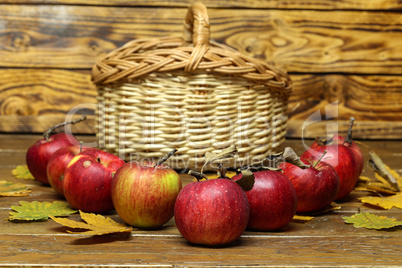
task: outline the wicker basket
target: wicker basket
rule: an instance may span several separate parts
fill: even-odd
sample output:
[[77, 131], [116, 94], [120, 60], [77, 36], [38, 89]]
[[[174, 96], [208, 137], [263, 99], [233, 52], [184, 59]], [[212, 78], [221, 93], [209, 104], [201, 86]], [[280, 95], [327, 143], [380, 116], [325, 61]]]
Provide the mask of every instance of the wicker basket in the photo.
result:
[[287, 74], [262, 61], [246, 56], [227, 46], [210, 41], [209, 21], [205, 5], [196, 2], [189, 9], [184, 22], [184, 37], [171, 37], [133, 40], [122, 47], [112, 52], [93, 66], [92, 79], [98, 89], [97, 132], [100, 148], [118, 155], [126, 161], [157, 159], [176, 147], [178, 151], [167, 164], [176, 169], [199, 169], [203, 163], [205, 152], [216, 152], [235, 144], [239, 153], [227, 163], [228, 167], [237, 167], [265, 157], [276, 151], [285, 139], [287, 118], [286, 114], [288, 99], [291, 89], [291, 82]]

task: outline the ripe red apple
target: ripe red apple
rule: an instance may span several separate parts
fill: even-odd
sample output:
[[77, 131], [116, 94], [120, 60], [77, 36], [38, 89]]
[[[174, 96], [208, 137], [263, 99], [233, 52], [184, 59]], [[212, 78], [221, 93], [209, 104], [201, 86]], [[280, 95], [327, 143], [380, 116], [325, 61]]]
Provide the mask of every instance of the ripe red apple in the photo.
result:
[[174, 214], [177, 227], [184, 238], [191, 243], [203, 245], [215, 246], [228, 244], [238, 239], [244, 231], [249, 220], [250, 212], [249, 204], [244, 190], [235, 182], [226, 178], [220, 178], [212, 180], [193, 182], [186, 185], [179, 194], [176, 201]]
[[48, 162], [47, 169], [47, 175], [50, 186], [60, 195], [64, 196], [64, 191], [63, 187], [64, 179], [64, 173], [67, 166], [74, 156], [81, 152], [92, 147], [70, 145], [70, 146], [63, 147], [54, 152], [50, 158]]
[[121, 219], [126, 223], [132, 226], [143, 228], [155, 228], [160, 227], [171, 219], [174, 214], [174, 205], [177, 197], [182, 187], [182, 183], [178, 174], [171, 168], [161, 163], [149, 162], [135, 162], [133, 161], [125, 164], [117, 171], [112, 180], [111, 193], [113, 203], [116, 210]]
[[363, 169], [364, 165], [364, 157], [359, 147], [352, 140], [352, 130], [354, 119], [352, 116], [350, 123], [347, 137], [343, 137], [335, 134], [330, 140], [324, 142], [322, 141], [316, 140], [308, 150], [302, 154], [301, 158], [311, 161], [316, 161], [320, 158], [324, 151], [328, 151], [322, 160], [334, 167], [338, 175], [340, 182], [339, 190], [335, 200], [338, 201], [349, 195], [354, 188]]
[[[250, 207], [250, 218], [247, 227], [249, 229], [264, 231], [270, 231], [277, 230], [287, 225], [293, 218], [296, 212], [297, 202], [297, 198], [295, 190], [291, 182], [281, 171], [268, 170], [254, 172], [255, 180], [253, 188], [249, 191], [246, 192]], [[241, 174], [233, 177], [232, 180], [237, 180], [241, 178]]]
[[111, 196], [111, 184], [112, 178], [115, 173], [125, 162], [118, 157], [110, 153], [98, 149], [92, 148], [93, 149], [88, 149], [76, 155], [69, 163], [64, 174], [64, 181], [63, 185], [65, 198], [71, 207], [87, 212], [96, 213], [104, 213], [113, 209], [114, 208]]
[[[360, 148], [352, 139], [348, 139], [348, 137], [344, 137], [339, 135], [334, 135], [331, 140], [330, 144], [341, 144], [349, 147], [353, 152], [355, 156], [358, 167], [358, 173], [361, 174], [364, 167], [364, 156]], [[316, 141], [315, 143], [318, 145]]]
[[[339, 178], [334, 168], [325, 162], [320, 161], [312, 164], [307, 168], [303, 168], [291, 163], [284, 162], [279, 165], [279, 168], [283, 170], [284, 174], [292, 183], [296, 191], [298, 203], [297, 204], [297, 212], [315, 212], [323, 210], [335, 200], [339, 190]], [[306, 164], [310, 164], [304, 159], [300, 160]]]
[[54, 152], [63, 147], [74, 145], [79, 145], [79, 143], [74, 136], [66, 133], [61, 133], [57, 134], [51, 135], [48, 139], [44, 138], [37, 141], [31, 146], [29, 148], [26, 154], [26, 163], [30, 172], [36, 180], [46, 185], [49, 185], [49, 181], [47, 175], [47, 166], [50, 158]]
[[360, 175], [360, 168], [357, 162], [354, 152], [347, 146], [340, 144], [330, 144], [326, 145], [316, 146], [310, 148], [302, 154], [301, 158], [310, 161], [317, 161], [325, 151], [327, 151], [326, 155], [323, 157], [322, 161], [334, 167], [336, 171], [340, 181], [339, 190], [335, 200], [340, 200], [344, 198], [349, 195], [354, 188], [357, 182]]

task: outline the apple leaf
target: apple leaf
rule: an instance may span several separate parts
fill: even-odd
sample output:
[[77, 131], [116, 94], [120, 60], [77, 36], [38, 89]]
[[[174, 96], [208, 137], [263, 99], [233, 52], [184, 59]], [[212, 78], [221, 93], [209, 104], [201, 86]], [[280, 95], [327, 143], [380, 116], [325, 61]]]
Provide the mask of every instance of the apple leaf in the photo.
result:
[[201, 169], [201, 173], [203, 173], [203, 169], [208, 165], [216, 161], [225, 159], [233, 157], [237, 152], [237, 150], [235, 146], [233, 145], [225, 149], [218, 153], [214, 153], [206, 152], [205, 155], [205, 162]]
[[247, 170], [240, 170], [240, 172], [242, 176], [241, 178], [235, 181], [244, 191], [250, 191], [253, 187], [255, 182], [255, 178], [254, 173], [249, 170], [245, 169]]
[[375, 152], [371, 151], [369, 153], [371, 159], [369, 161], [369, 167], [378, 175], [389, 183], [391, 187], [395, 188], [398, 192], [400, 191], [397, 179], [396, 179], [390, 171], [390, 169], [385, 165], [381, 159]]
[[365, 227], [363, 228], [372, 229], [383, 229], [390, 228], [402, 225], [402, 221], [398, 221], [394, 218], [388, 218], [384, 216], [379, 216], [374, 214], [361, 212], [356, 214], [349, 217], [343, 217], [346, 223], [352, 224], [356, 227], [359, 228]]
[[12, 175], [19, 179], [31, 180], [35, 180], [34, 179], [33, 175], [30, 172], [27, 166], [28, 165], [19, 165], [14, 169], [12, 171]]
[[31, 191], [26, 185], [19, 183], [8, 182], [3, 180], [1, 181], [0, 182], [0, 197], [4, 197], [21, 196], [29, 196], [29, 195]]
[[95, 214], [90, 213], [86, 213], [79, 211], [81, 218], [84, 222], [79, 222], [63, 218], [57, 218], [53, 216], [50, 216], [54, 221], [64, 226], [69, 227], [74, 229], [89, 230], [87, 231], [75, 232], [67, 230], [67, 232], [74, 234], [90, 235], [91, 236], [102, 235], [116, 233], [120, 233], [128, 235], [132, 232], [132, 228], [124, 224], [118, 223], [110, 218]]
[[26, 221], [45, 220], [49, 218], [49, 216], [67, 216], [71, 214], [78, 212], [70, 208], [68, 203], [60, 201], [55, 201], [51, 203], [49, 202], [42, 202], [34, 201], [32, 202], [20, 201], [20, 206], [12, 206], [11, 209], [15, 211], [9, 212], [10, 216], [7, 220], [14, 221]]
[[300, 160], [300, 158], [296, 153], [291, 147], [286, 147], [283, 152], [282, 156], [285, 162], [287, 162], [297, 166], [303, 169], [308, 168], [311, 166], [304, 163]]

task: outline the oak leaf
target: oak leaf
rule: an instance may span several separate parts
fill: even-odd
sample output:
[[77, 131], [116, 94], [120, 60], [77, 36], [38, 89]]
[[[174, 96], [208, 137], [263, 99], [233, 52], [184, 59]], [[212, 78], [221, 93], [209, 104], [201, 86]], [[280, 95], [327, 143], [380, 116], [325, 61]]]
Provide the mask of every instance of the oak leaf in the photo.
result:
[[361, 212], [356, 214], [349, 217], [343, 217], [346, 223], [352, 224], [357, 228], [361, 228], [363, 227], [369, 229], [378, 229], [376, 230], [390, 228], [402, 225], [402, 221], [398, 221], [394, 218], [388, 218], [384, 216], [374, 215], [376, 214], [366, 213]]
[[27, 166], [28, 165], [19, 165], [14, 169], [12, 171], [12, 175], [19, 179], [31, 180], [35, 180], [34, 179], [33, 175], [30, 172]]
[[48, 202], [42, 202], [34, 201], [32, 202], [20, 201], [20, 206], [10, 206], [13, 211], [9, 212], [10, 216], [7, 220], [14, 221], [26, 221], [45, 220], [52, 216], [67, 216], [71, 214], [78, 212], [69, 207], [68, 203], [60, 201]]
[[1, 182], [0, 180], [0, 197], [26, 196], [30, 196], [29, 195], [31, 191], [27, 186], [21, 183], [15, 183], [2, 180]]
[[83, 229], [89, 231], [75, 232], [67, 230], [67, 232], [74, 234], [80, 234], [93, 236], [96, 235], [102, 235], [115, 233], [130, 234], [132, 230], [132, 228], [124, 224], [118, 223], [111, 219], [111, 218], [100, 215], [79, 211], [81, 218], [84, 222], [79, 222], [63, 218], [58, 218], [50, 216], [53, 220], [62, 225], [68, 227], [75, 229]]

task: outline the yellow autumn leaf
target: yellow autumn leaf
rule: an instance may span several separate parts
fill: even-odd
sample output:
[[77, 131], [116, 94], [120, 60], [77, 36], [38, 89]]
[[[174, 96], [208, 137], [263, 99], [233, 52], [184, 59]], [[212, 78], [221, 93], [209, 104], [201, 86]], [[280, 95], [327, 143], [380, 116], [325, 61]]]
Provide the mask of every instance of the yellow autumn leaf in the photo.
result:
[[[398, 185], [402, 187], [402, 177], [394, 170], [389, 167], [390, 166], [385, 165], [386, 168], [395, 179], [396, 180]], [[385, 185], [391, 188], [393, 188], [392, 187], [387, 180], [386, 180], [377, 173], [375, 173], [375, 178], [381, 182]]]
[[358, 180], [360, 182], [370, 182], [371, 180], [369, 177], [365, 176], [360, 176]]
[[79, 222], [63, 218], [58, 218], [50, 216], [54, 221], [64, 226], [69, 227], [75, 229], [83, 229], [88, 231], [79, 232], [67, 231], [68, 232], [74, 234], [92, 235], [90, 236], [98, 235], [102, 235], [115, 233], [130, 234], [133, 229], [124, 224], [118, 223], [110, 218], [95, 214], [79, 211], [81, 218], [85, 222]]
[[397, 193], [399, 194], [383, 197], [371, 196], [363, 197], [359, 198], [360, 201], [364, 203], [369, 204], [380, 207], [384, 209], [390, 209], [393, 207], [397, 208], [402, 209], [402, 193]]
[[[209, 174], [205, 174], [208, 179], [216, 179], [218, 178], [218, 174], [216, 173], [207, 173]], [[231, 178], [236, 175], [236, 172], [234, 171], [227, 171], [226, 174], [227, 177]]]
[[[360, 191], [365, 191], [374, 192], [378, 193], [382, 195], [393, 195], [398, 193], [398, 191], [392, 186], [390, 184], [387, 180], [377, 173], [375, 173], [375, 179], [378, 181], [373, 181], [369, 178], [364, 176], [360, 176], [359, 179], [358, 183], [355, 188], [355, 190]], [[392, 169], [388, 166], [384, 164], [384, 168], [394, 177], [397, 182], [398, 185], [402, 185], [402, 178], [396, 171]]]
[[28, 165], [19, 165], [14, 169], [12, 171], [12, 175], [19, 179], [31, 180], [35, 180], [34, 179], [33, 175], [30, 172], [27, 166]]
[[295, 221], [302, 222], [306, 222], [311, 220], [315, 218], [312, 216], [307, 216], [295, 215], [292, 220]]
[[[367, 190], [371, 190], [381, 195], [379, 196], [369, 196], [358, 198], [361, 202], [383, 208], [384, 209], [390, 209], [394, 207], [402, 209], [402, 192], [398, 192], [391, 186], [387, 180], [383, 178], [377, 173], [375, 173], [375, 177], [379, 182], [368, 182], [363, 185]], [[402, 186], [402, 178], [397, 172], [386, 165], [384, 165], [389, 172], [395, 179], [397, 181], [398, 185]], [[388, 196], [381, 196], [386, 195]]]
[[2, 180], [1, 182], [0, 180], [0, 197], [10, 197], [19, 196], [17, 197], [25, 196], [29, 196], [29, 195], [31, 192], [31, 190], [25, 185], [21, 183], [15, 183]]

